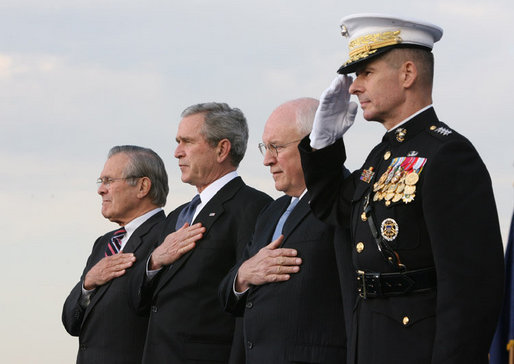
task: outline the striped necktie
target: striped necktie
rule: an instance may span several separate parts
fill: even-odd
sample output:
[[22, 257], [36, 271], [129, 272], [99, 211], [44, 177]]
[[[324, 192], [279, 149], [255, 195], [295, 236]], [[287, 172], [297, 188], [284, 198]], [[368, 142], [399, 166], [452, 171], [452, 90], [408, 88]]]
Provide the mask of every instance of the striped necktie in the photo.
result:
[[194, 197], [181, 211], [177, 219], [176, 226], [176, 230], [180, 229], [184, 224], [186, 222], [190, 223], [191, 224], [196, 208], [201, 202], [200, 196], [198, 194], [194, 196]]
[[116, 231], [115, 231], [109, 242], [106, 247], [105, 256], [108, 256], [116, 254], [120, 252], [122, 243], [122, 239], [126, 233], [126, 231], [124, 227], [123, 227]]

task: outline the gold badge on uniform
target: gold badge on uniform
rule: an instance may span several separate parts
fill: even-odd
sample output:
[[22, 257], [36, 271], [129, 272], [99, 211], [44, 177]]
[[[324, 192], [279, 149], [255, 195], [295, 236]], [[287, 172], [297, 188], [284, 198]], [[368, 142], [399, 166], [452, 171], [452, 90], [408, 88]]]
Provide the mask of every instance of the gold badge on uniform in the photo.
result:
[[407, 130], [403, 128], [398, 128], [400, 129], [397, 129], [395, 133], [396, 133], [396, 137], [397, 141], [401, 143], [402, 142], [404, 141], [407, 133]]
[[392, 241], [393, 240], [398, 236], [399, 228], [398, 224], [395, 220], [391, 218], [386, 218], [381, 224], [381, 233], [382, 237], [388, 241]]

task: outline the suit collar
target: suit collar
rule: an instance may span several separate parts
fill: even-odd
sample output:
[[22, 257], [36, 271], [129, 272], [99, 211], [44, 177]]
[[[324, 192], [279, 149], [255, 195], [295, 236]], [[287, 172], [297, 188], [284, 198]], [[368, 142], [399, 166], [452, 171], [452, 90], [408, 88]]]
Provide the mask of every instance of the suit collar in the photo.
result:
[[283, 230], [284, 240], [282, 246], [284, 245], [291, 234], [301, 222], [311, 211], [309, 203], [310, 201], [310, 195], [307, 190], [301, 198], [289, 216], [284, 225]]
[[[224, 212], [224, 204], [235, 196], [239, 190], [246, 185], [240, 177], [236, 177], [229, 182], [221, 189], [215, 195], [200, 212], [193, 221], [193, 223], [201, 222], [206, 231], [204, 232], [203, 236], [207, 236], [211, 227], [213, 226], [216, 221]], [[154, 291], [154, 295], [176, 274], [194, 252], [195, 248], [185, 254], [176, 261], [169, 269], [165, 269], [160, 278], [156, 288]], [[175, 222], [181, 209], [177, 209], [175, 212], [176, 216], [174, 218]], [[197, 242], [197, 244], [202, 244], [202, 239]]]
[[[129, 240], [124, 247], [123, 252], [128, 253], [135, 253], [141, 245], [143, 241], [143, 237], [150, 232], [153, 227], [161, 220], [165, 220], [165, 214], [163, 210], [161, 210], [149, 218], [138, 227], [133, 233]], [[85, 322], [87, 316], [92, 309], [109, 288], [113, 281], [113, 279], [107, 283], [99, 287], [91, 298], [90, 304], [88, 306], [86, 310], [83, 322]], [[112, 235], [114, 231], [107, 235], [109, 240]]]

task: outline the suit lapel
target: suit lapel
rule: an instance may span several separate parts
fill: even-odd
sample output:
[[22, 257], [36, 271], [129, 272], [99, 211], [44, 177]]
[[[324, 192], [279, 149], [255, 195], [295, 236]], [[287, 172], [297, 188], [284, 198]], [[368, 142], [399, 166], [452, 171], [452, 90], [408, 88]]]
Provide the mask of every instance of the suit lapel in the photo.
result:
[[289, 216], [284, 225], [282, 233], [284, 236], [284, 240], [281, 246], [282, 248], [286, 242], [291, 234], [305, 217], [311, 212], [309, 204], [310, 198], [308, 191], [300, 200], [295, 207]]
[[[164, 211], [160, 211], [152, 216], [148, 219], [134, 231], [130, 238], [124, 247], [122, 252], [129, 253], [135, 253], [140, 246], [143, 241], [143, 237], [151, 230], [158, 221], [160, 219], [165, 217]], [[113, 281], [112, 280], [98, 288], [95, 293], [91, 299], [91, 301], [86, 310], [85, 315], [83, 322], [85, 322], [87, 317], [89, 313], [109, 288]], [[114, 231], [108, 235], [109, 240], [114, 232]], [[102, 259], [103, 255], [99, 258]]]
[[289, 205], [291, 201], [291, 197], [286, 195], [285, 195], [276, 200], [276, 202], [270, 208], [267, 212], [267, 214], [269, 210], [269, 217], [267, 218], [267, 222], [263, 229], [262, 233], [266, 240], [265, 246], [270, 243], [277, 224], [280, 218], [285, 211]]
[[[208, 235], [211, 228], [217, 220], [221, 217], [224, 212], [224, 204], [235, 196], [238, 191], [245, 185], [240, 177], [236, 177], [229, 182], [219, 190], [203, 208], [194, 220], [192, 224], [200, 222], [206, 229], [204, 237]], [[167, 270], [163, 273], [154, 292], [154, 295], [176, 274], [190, 257], [194, 253], [195, 249], [193, 249], [185, 254], [180, 258], [169, 268], [163, 268]], [[202, 239], [196, 243], [198, 244], [202, 244]]]

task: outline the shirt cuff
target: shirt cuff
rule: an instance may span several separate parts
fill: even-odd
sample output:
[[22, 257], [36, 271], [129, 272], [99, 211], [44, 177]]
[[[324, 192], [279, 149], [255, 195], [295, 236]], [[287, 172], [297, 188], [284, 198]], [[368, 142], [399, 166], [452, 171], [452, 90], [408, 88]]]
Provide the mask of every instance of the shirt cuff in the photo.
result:
[[245, 291], [241, 292], [236, 291], [235, 284], [238, 276], [236, 273], [236, 275], [233, 282], [233, 292], [237, 300], [238, 300], [248, 292], [249, 288], [248, 287]]
[[149, 270], [149, 262], [151, 258], [151, 254], [147, 261], [146, 266], [146, 277], [148, 281], [152, 280], [157, 274], [161, 269], [162, 271], [162, 267], [156, 270]]

